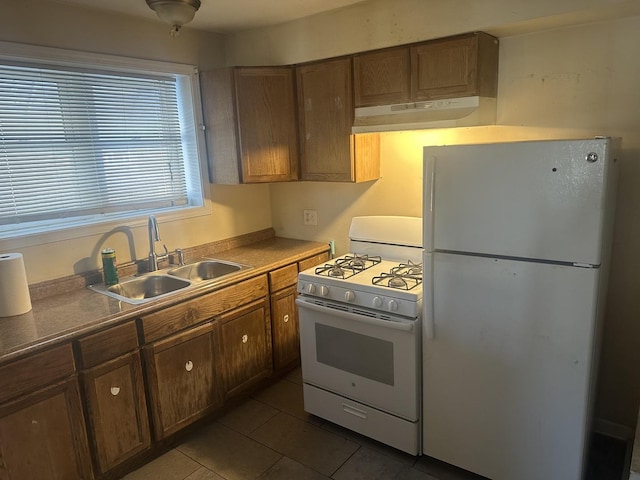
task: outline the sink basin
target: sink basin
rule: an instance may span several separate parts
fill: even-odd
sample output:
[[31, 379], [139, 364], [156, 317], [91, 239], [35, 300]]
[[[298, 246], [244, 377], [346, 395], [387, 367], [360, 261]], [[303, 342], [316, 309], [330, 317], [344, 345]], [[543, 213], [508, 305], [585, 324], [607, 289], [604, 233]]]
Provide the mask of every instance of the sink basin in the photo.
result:
[[196, 283], [208, 281], [212, 282], [237, 272], [251, 267], [245, 265], [213, 259], [207, 259], [191, 264], [149, 273], [141, 276], [124, 279], [118, 284], [107, 287], [101, 284], [91, 285], [88, 288], [94, 291], [131, 304], [142, 304], [158, 298], [166, 296], [191, 286]]
[[158, 275], [148, 275], [150, 276], [139, 277], [108, 287], [107, 291], [127, 298], [136, 300], [152, 298], [184, 288], [190, 285], [190, 283], [181, 279], [168, 276]]
[[248, 267], [242, 265], [218, 260], [204, 260], [193, 264], [186, 265], [169, 270], [167, 274], [194, 282], [204, 281], [217, 279]]
[[101, 285], [93, 285], [88, 288], [98, 292], [129, 303], [138, 304], [144, 303], [153, 299], [172, 293], [190, 286], [191, 282], [182, 279], [165, 275], [147, 275], [140, 277], [136, 277], [108, 287]]

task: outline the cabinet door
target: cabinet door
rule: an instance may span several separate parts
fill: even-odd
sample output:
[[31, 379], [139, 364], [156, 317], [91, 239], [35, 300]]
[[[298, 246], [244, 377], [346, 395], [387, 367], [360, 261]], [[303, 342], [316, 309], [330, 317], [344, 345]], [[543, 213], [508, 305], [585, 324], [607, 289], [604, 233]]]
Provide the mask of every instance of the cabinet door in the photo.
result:
[[221, 404], [222, 398], [214, 362], [214, 325], [209, 323], [175, 335], [164, 340], [158, 341], [145, 348], [152, 411], [154, 422], [154, 432], [157, 439], [164, 438], [205, 415]]
[[296, 295], [296, 287], [292, 286], [276, 293], [271, 296], [271, 313], [273, 341], [273, 349], [274, 369], [278, 370], [291, 365], [300, 359], [299, 333], [297, 307], [295, 303]]
[[433, 41], [420, 45], [411, 47], [412, 88], [412, 100], [426, 100], [477, 95], [495, 97], [497, 88], [497, 40], [493, 37], [480, 33], [470, 34]]
[[93, 479], [80, 399], [76, 378], [67, 381], [0, 406], [0, 479]]
[[150, 447], [150, 432], [139, 351], [131, 353], [87, 370], [82, 377], [86, 396], [90, 429], [95, 458], [100, 472], [104, 473], [123, 461]]
[[391, 49], [354, 55], [354, 83], [355, 107], [384, 105], [409, 102], [411, 93], [410, 84], [410, 55], [408, 46]]
[[236, 98], [237, 114], [243, 183], [270, 182], [297, 180], [299, 163], [295, 105], [295, 96], [293, 71], [292, 67], [257, 67], [235, 69]]
[[353, 118], [351, 59], [346, 58], [299, 66], [297, 70], [298, 102], [300, 128], [302, 180], [354, 181], [354, 173], [350, 153], [350, 137]]
[[268, 300], [264, 299], [219, 317], [222, 350], [225, 373], [226, 393], [230, 396], [248, 388], [261, 379], [269, 376], [272, 370], [270, 322]]

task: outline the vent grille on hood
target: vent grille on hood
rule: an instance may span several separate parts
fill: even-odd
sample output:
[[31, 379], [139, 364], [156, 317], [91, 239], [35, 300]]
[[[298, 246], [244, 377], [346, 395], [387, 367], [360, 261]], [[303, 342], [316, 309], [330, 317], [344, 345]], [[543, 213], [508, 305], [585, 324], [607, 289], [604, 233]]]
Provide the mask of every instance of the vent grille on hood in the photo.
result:
[[355, 108], [355, 114], [354, 125], [352, 129], [352, 133], [360, 133], [382, 131], [409, 130], [466, 126], [490, 125], [496, 122], [496, 98], [473, 96], [429, 101], [425, 101], [401, 104]]

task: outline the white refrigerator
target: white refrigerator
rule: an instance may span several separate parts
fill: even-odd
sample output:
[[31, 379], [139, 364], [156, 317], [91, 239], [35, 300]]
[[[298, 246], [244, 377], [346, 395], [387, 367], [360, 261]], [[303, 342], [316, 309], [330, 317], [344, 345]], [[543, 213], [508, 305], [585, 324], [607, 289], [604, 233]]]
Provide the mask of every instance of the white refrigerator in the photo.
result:
[[495, 480], [580, 480], [588, 447], [601, 324], [603, 314], [616, 191], [618, 139], [597, 138], [590, 140], [539, 141], [490, 144], [425, 147], [423, 351], [423, 452], [427, 455]]

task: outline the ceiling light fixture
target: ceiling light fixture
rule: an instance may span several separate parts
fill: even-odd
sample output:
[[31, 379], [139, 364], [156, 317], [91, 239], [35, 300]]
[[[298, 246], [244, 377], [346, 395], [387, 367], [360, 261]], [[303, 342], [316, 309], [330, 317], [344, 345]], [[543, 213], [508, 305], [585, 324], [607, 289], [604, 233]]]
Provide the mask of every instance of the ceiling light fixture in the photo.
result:
[[201, 4], [200, 0], [146, 0], [147, 5], [154, 10], [160, 19], [171, 25], [171, 36], [177, 36], [182, 26], [192, 20], [196, 12], [199, 8]]

